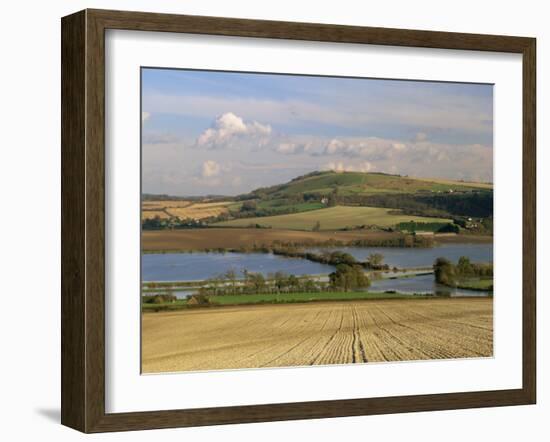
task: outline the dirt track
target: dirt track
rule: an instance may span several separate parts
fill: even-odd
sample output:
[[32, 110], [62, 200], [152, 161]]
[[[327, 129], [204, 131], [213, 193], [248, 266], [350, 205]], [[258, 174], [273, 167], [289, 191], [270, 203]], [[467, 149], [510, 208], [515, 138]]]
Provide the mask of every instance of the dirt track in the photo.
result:
[[492, 299], [460, 299], [406, 300], [390, 300], [251, 306], [200, 309], [168, 313], [143, 314], [142, 322], [142, 339], [143, 371], [147, 373], [156, 372], [336, 364], [491, 356], [493, 350]]

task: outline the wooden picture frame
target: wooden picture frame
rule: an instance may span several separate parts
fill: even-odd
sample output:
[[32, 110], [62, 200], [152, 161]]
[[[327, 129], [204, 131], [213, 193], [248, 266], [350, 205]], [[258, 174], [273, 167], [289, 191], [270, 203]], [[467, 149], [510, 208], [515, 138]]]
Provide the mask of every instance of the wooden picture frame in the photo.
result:
[[[86, 10], [62, 18], [62, 407], [61, 416], [62, 424], [84, 432], [99, 432], [317, 418], [530, 404], [536, 401], [536, 124], [536, 41], [532, 38], [302, 23], [99, 10]], [[107, 29], [184, 33], [297, 40], [516, 53], [523, 56], [523, 361], [523, 385], [519, 389], [307, 402], [109, 414], [105, 412], [105, 106], [105, 33]]]

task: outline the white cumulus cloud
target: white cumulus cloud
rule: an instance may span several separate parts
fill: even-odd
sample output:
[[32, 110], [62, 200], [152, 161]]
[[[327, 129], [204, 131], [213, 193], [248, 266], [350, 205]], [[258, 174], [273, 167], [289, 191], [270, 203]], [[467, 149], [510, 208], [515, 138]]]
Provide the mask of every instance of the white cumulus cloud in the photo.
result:
[[390, 158], [395, 152], [399, 152], [406, 149], [407, 145], [401, 142], [389, 139], [373, 137], [361, 137], [357, 138], [335, 138], [330, 140], [326, 145], [322, 154], [329, 155], [339, 155], [352, 158], [364, 158], [370, 161], [375, 161]]
[[336, 139], [331, 139], [333, 140], [330, 140], [325, 149], [325, 153], [330, 155], [335, 154], [337, 154], [346, 151], [346, 144], [340, 140]]
[[142, 114], [142, 122], [144, 122], [148, 120], [150, 118], [151, 114], [148, 112], [143, 111]]
[[196, 145], [209, 148], [223, 148], [232, 147], [237, 140], [242, 141], [247, 138], [252, 140], [260, 145], [265, 144], [266, 140], [270, 135], [272, 131], [271, 126], [262, 124], [255, 121], [246, 122], [240, 117], [231, 112], [227, 112], [218, 116], [211, 127], [207, 129], [196, 139]]
[[202, 170], [201, 174], [203, 178], [207, 178], [212, 177], [219, 175], [221, 168], [220, 163], [219, 165], [216, 161], [210, 160], [208, 160], [203, 162], [202, 166]]
[[282, 154], [300, 154], [306, 152], [310, 149], [311, 145], [303, 143], [295, 142], [281, 142], [276, 146], [275, 151]]
[[374, 166], [369, 162], [366, 161], [364, 162], [349, 164], [342, 161], [338, 161], [334, 162], [330, 162], [324, 166], [324, 170], [331, 170], [337, 172], [368, 172], [374, 170]]

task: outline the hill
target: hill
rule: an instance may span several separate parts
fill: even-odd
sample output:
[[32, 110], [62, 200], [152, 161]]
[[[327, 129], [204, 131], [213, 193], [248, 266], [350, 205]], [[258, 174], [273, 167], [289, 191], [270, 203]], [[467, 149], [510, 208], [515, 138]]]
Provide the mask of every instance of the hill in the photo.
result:
[[[194, 228], [212, 225], [219, 227], [270, 227], [275, 229], [322, 230], [361, 228], [397, 228], [401, 230], [437, 230], [446, 224], [451, 223], [471, 231], [480, 234], [492, 234], [493, 192], [491, 184], [443, 180], [431, 180], [379, 173], [341, 172], [326, 171], [312, 173], [294, 178], [286, 183], [257, 189], [249, 193], [234, 197], [204, 198], [199, 201], [191, 199], [170, 201], [169, 197], [143, 201], [143, 228], [147, 230], [170, 228]], [[419, 222], [423, 226], [413, 226]]]
[[287, 183], [264, 188], [260, 188], [248, 194], [238, 197], [242, 199], [259, 197], [263, 199], [267, 198], [271, 199], [286, 198], [298, 194], [329, 194], [337, 187], [339, 195], [360, 195], [407, 193], [426, 193], [465, 192], [492, 189], [492, 184], [443, 180], [416, 179], [404, 176], [379, 173], [343, 172], [325, 171], [327, 172], [315, 172], [295, 178]]
[[421, 216], [445, 218], [463, 217], [490, 218], [493, 212], [493, 197], [492, 184], [445, 180], [411, 178], [411, 177], [378, 173], [345, 172], [339, 173], [331, 171], [315, 172], [301, 176], [283, 184], [258, 189], [235, 198], [241, 201], [253, 201], [243, 205], [239, 218], [294, 213], [336, 206], [362, 206], [401, 210], [403, 214]]

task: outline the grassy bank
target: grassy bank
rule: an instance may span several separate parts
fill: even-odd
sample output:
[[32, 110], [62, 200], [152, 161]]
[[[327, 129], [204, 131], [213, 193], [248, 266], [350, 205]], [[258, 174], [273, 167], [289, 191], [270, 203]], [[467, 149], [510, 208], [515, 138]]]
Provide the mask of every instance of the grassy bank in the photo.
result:
[[[398, 299], [411, 298], [411, 295], [396, 293], [374, 292], [321, 292], [317, 293], [303, 293], [281, 294], [266, 294], [244, 295], [229, 295], [213, 296], [209, 297], [210, 301], [213, 305], [238, 305], [268, 303], [288, 303], [303, 302], [326, 301], [363, 300], [374, 299]], [[414, 297], [421, 297], [419, 295]]]
[[415, 295], [405, 294], [393, 292], [317, 292], [313, 293], [266, 294], [213, 295], [208, 297], [209, 303], [202, 305], [189, 305], [187, 299], [179, 299], [173, 302], [161, 303], [157, 304], [142, 302], [143, 312], [173, 311], [190, 308], [195, 308], [238, 305], [279, 304], [302, 303], [329, 301], [383, 300], [386, 299], [432, 299], [438, 296], [421, 294]]
[[462, 278], [457, 281], [456, 287], [462, 289], [474, 290], [479, 291], [492, 291], [494, 282], [493, 283], [493, 278]]
[[153, 290], [158, 289], [162, 290], [163, 289], [174, 289], [192, 287], [201, 286], [209, 282], [205, 280], [192, 280], [190, 281], [157, 281], [143, 282], [142, 285], [144, 289], [149, 289]]

